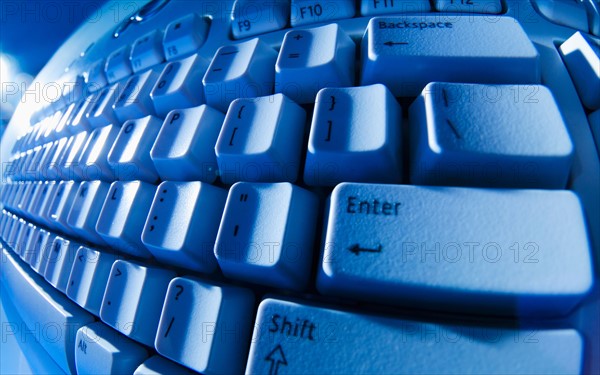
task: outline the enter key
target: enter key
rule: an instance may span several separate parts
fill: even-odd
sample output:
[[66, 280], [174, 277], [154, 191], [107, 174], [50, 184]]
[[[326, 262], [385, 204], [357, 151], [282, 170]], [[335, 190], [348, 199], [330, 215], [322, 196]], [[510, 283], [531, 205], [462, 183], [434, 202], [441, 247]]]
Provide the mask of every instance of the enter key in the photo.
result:
[[317, 278], [317, 287], [321, 293], [361, 300], [447, 311], [458, 311], [477, 314], [532, 316], [559, 316], [567, 313], [584, 298], [592, 285], [592, 276], [589, 245], [581, 206], [577, 197], [568, 191], [490, 189], [342, 183], [331, 194], [323, 252]]

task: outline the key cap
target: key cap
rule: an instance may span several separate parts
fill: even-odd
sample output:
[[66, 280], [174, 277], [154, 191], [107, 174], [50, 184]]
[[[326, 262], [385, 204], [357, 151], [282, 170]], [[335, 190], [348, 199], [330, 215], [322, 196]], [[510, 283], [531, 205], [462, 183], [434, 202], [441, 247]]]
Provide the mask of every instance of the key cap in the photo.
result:
[[116, 177], [123, 180], [142, 180], [151, 183], [158, 181], [158, 174], [150, 157], [150, 151], [156, 139], [162, 123], [161, 119], [151, 116], [147, 116], [143, 118], [135, 120], [130, 120], [124, 123], [108, 155], [108, 162], [112, 168], [116, 170]]
[[75, 235], [75, 233], [67, 223], [67, 217], [72, 205], [78, 186], [74, 181], [60, 181], [53, 197], [51, 205], [49, 205], [44, 217], [46, 224], [50, 227], [68, 234]]
[[394, 13], [403, 13], [426, 12], [432, 10], [428, 0], [404, 1], [400, 0], [361, 0], [360, 6], [361, 14], [364, 16], [371, 16]]
[[237, 44], [225, 46], [218, 49], [213, 58], [203, 78], [204, 94], [207, 104], [222, 112], [226, 112], [231, 102], [238, 98], [252, 98], [273, 94], [274, 68], [277, 56], [276, 51], [257, 38]]
[[154, 107], [150, 97], [150, 93], [158, 77], [159, 73], [149, 69], [148, 71], [132, 76], [123, 87], [113, 106], [114, 112], [120, 123], [124, 122], [131, 119], [136, 119], [154, 114]]
[[501, 13], [502, 9], [502, 5], [500, 0], [434, 0], [433, 4], [436, 10], [442, 12], [480, 13], [495, 14]]
[[134, 375], [166, 375], [170, 374], [189, 375], [194, 375], [193, 372], [168, 360], [160, 356], [156, 355], [151, 357], [143, 363], [135, 370]]
[[208, 21], [199, 17], [197, 14], [193, 13], [185, 16], [172, 22], [167, 26], [163, 40], [164, 54], [168, 61], [177, 59], [187, 54], [192, 53], [200, 48], [205, 42], [209, 27]]
[[137, 73], [163, 62], [165, 58], [162, 43], [163, 35], [161, 30], [154, 30], [137, 39], [132, 46], [130, 58], [132, 68], [134, 73]]
[[80, 163], [84, 168], [83, 178], [87, 180], [102, 180], [108, 182], [113, 182], [116, 178], [115, 172], [130, 172], [126, 171], [115, 171], [108, 161], [108, 155], [120, 131], [119, 127], [115, 125], [108, 125], [108, 126], [96, 129], [91, 132], [89, 139], [81, 158]]
[[290, 11], [290, 5], [288, 0], [276, 0], [269, 3], [260, 3], [250, 0], [237, 0], [234, 4], [231, 18], [232, 24], [232, 32], [235, 39], [240, 39], [284, 28], [287, 24]]
[[62, 178], [60, 166], [60, 162], [64, 153], [66, 149], [67, 145], [69, 139], [65, 137], [54, 142], [51, 149], [49, 153], [48, 159], [43, 161], [41, 167], [41, 174], [43, 179], [48, 180], [58, 180]]
[[38, 198], [35, 202], [35, 206], [31, 211], [34, 215], [36, 219], [44, 221], [44, 215], [47, 210], [49, 203], [50, 205], [54, 196], [55, 190], [58, 185], [55, 181], [45, 181]]
[[128, 337], [149, 346], [153, 346], [166, 293], [169, 282], [176, 276], [174, 272], [160, 268], [146, 267], [136, 263], [117, 259], [113, 265], [100, 310], [100, 316], [103, 321]]
[[303, 180], [310, 185], [327, 185], [331, 186], [343, 181], [378, 181], [391, 183], [400, 181], [402, 174], [401, 150], [402, 146], [401, 135], [401, 108], [389, 90], [381, 84], [352, 88], [328, 88], [321, 90], [317, 96], [310, 134]]
[[44, 339], [38, 341], [41, 345], [58, 365], [67, 373], [76, 373], [74, 358], [76, 333], [79, 328], [94, 321], [93, 316], [79, 307], [55, 289], [49, 286], [42, 278], [23, 266], [21, 262], [11, 255], [8, 250], [2, 248], [2, 271], [0, 275], [3, 286], [3, 297], [11, 300], [15, 306], [19, 306], [19, 313], [29, 332], [39, 332], [40, 327], [44, 327]]
[[215, 149], [221, 180], [227, 184], [243, 181], [261, 182], [296, 181], [300, 164], [301, 144], [303, 138], [306, 114], [304, 109], [282, 94], [276, 94], [271, 96], [251, 99], [239, 99], [234, 101], [228, 111], [216, 144]]
[[22, 259], [29, 265], [34, 255], [35, 247], [35, 239], [37, 236], [37, 228], [34, 224], [26, 223], [20, 242], [23, 246], [22, 251]]
[[361, 44], [361, 86], [376, 83], [385, 84], [395, 96], [417, 96], [427, 83], [434, 81], [476, 83], [538, 83], [540, 79], [539, 57], [536, 50], [517, 21], [509, 17], [498, 17], [491, 23], [486, 17], [456, 15], [444, 20], [437, 16], [409, 17], [380, 17], [371, 19]]
[[45, 272], [45, 268], [42, 268], [42, 264], [46, 263], [43, 257], [47, 252], [47, 248], [52, 246], [53, 240], [51, 236], [50, 232], [40, 228], [34, 238], [35, 244], [33, 248], [33, 255], [30, 264], [31, 267], [36, 273], [41, 274]]
[[74, 262], [77, 250], [81, 245], [72, 241], [60, 237], [56, 237], [53, 242], [49, 253], [47, 254], [46, 265], [44, 272], [44, 276], [47, 281], [56, 288], [65, 293], [73, 262]]
[[72, 137], [72, 139], [60, 162], [61, 174], [64, 179], [79, 181], [83, 178], [83, 169], [79, 162], [84, 147], [89, 137], [89, 133], [87, 131], [83, 131]]
[[588, 30], [588, 18], [584, 1], [560, 0], [534, 0], [532, 2], [536, 10], [546, 18], [555, 23], [587, 32]]
[[202, 84], [202, 78], [207, 68], [209, 62], [199, 55], [195, 54], [182, 60], [172, 62], [167, 64], [156, 82], [150, 94], [156, 114], [161, 117], [165, 117], [172, 109], [179, 109], [197, 106], [205, 102], [203, 90], [199, 89]]
[[565, 191], [521, 190], [501, 190], [391, 185], [339, 184], [332, 194], [321, 268], [318, 273], [317, 286], [325, 294], [346, 295], [361, 299], [383, 301], [387, 304], [407, 304], [435, 309], [480, 313], [528, 316], [553, 316], [566, 314], [586, 295], [592, 284], [590, 252], [581, 205], [573, 193]]
[[546, 87], [538, 85], [484, 85], [441, 83], [433, 83], [426, 86], [422, 94], [410, 107], [411, 184], [538, 188], [564, 188], [567, 184], [573, 157], [573, 146], [560, 112], [550, 91]]
[[86, 130], [90, 130], [92, 127], [89, 122], [86, 114], [90, 111], [91, 107], [95, 105], [101, 91], [92, 94], [87, 97], [83, 100], [78, 103], [77, 107], [74, 111], [74, 115], [72, 119], [70, 119], [68, 127], [71, 134], [75, 134], [81, 131]]
[[100, 60], [93, 64], [90, 69], [86, 72], [84, 72], [84, 78], [86, 86], [86, 90], [91, 93], [95, 92], [106, 86], [108, 82], [104, 74], [105, 60]]
[[588, 116], [588, 120], [590, 125], [597, 149], [600, 149], [600, 109], [592, 113]]
[[123, 89], [125, 82], [121, 81], [120, 83], [116, 83], [111, 86], [104, 89], [97, 94], [89, 108], [85, 116], [91, 128], [97, 128], [106, 126], [112, 124], [120, 126], [121, 122], [116, 117], [113, 105]]
[[159, 184], [141, 236], [142, 242], [159, 261], [176, 266], [194, 270], [199, 272], [210, 273], [214, 271], [217, 265], [213, 250], [219, 225], [219, 219], [222, 214], [227, 196], [226, 190], [201, 182], [171, 182], [167, 181]]
[[217, 159], [214, 149], [225, 117], [222, 113], [206, 105], [187, 109], [171, 111], [167, 116], [150, 151], [150, 156], [159, 175], [162, 180], [183, 181], [190, 181], [197, 180], [210, 183], [214, 182], [218, 173]]
[[[164, 356], [204, 374], [241, 373], [246, 363], [247, 344], [250, 338], [255, 296], [249, 290], [237, 287], [212, 285], [196, 278], [177, 277], [171, 281], [165, 301], [155, 344], [157, 351]], [[203, 300], [202, 304], [196, 303]]]
[[154, 185], [139, 181], [122, 182], [118, 181], [111, 184], [96, 225], [96, 231], [104, 240], [108, 244], [114, 248], [134, 256], [145, 258], [151, 258], [150, 254], [141, 241], [141, 235], [156, 189]]
[[132, 373], [148, 356], [147, 350], [142, 346], [116, 332], [102, 322], [97, 322], [84, 326], [77, 331], [76, 340], [77, 346], [75, 350], [75, 355], [76, 367], [79, 374], [123, 374]]
[[292, 27], [304, 25], [312, 23], [325, 22], [338, 19], [352, 18], [355, 13], [355, 5], [353, 0], [292, 0], [291, 5], [291, 12], [290, 19]]
[[110, 85], [132, 74], [132, 69], [129, 58], [130, 58], [130, 46], [125, 46], [114, 52], [109, 55], [106, 61], [105, 70], [106, 76]]
[[100, 245], [104, 245], [105, 243], [101, 236], [97, 234], [95, 227], [110, 186], [110, 184], [102, 181], [84, 181], [79, 185], [74, 197], [70, 210], [67, 217], [67, 225], [80, 237], [90, 242]]
[[231, 187], [215, 245], [215, 256], [225, 276], [255, 283], [299, 290], [305, 288], [309, 278], [316, 218], [318, 207], [318, 200], [312, 193], [288, 183], [263, 184], [239, 182]]
[[486, 326], [449, 324], [445, 325], [411, 320], [402, 320], [348, 312], [274, 299], [267, 299], [260, 303], [246, 371], [247, 374], [265, 373], [322, 374], [394, 374], [399, 373], [422, 374], [460, 374], [471, 373], [482, 374], [579, 373], [582, 364], [583, 339], [574, 329], [491, 328]]
[[559, 48], [574, 84], [583, 103], [586, 107], [593, 110], [600, 108], [600, 90], [597, 89], [600, 84], [600, 47], [594, 44], [581, 33], [577, 32], [566, 41]]
[[317, 92], [324, 87], [345, 87], [354, 85], [354, 75], [355, 47], [354, 43], [337, 24], [329, 24], [329, 25], [308, 29], [289, 31], [285, 36], [276, 64], [275, 91], [282, 93], [299, 103], [313, 103]]
[[67, 296], [79, 305], [95, 315], [99, 315], [102, 301], [113, 263], [119, 258], [115, 255], [104, 251], [99, 251], [83, 246], [78, 248], [67, 285], [66, 292]]

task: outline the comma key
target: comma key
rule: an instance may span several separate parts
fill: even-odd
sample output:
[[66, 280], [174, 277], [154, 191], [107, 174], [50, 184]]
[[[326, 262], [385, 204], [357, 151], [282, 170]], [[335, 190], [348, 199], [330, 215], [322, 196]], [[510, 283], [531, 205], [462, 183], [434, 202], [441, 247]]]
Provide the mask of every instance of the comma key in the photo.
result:
[[[583, 352], [583, 339], [574, 329], [557, 329], [539, 330], [508, 328], [494, 328], [472, 325], [442, 325], [412, 320], [403, 320], [353, 313], [311, 305], [269, 298], [262, 301], [259, 307], [246, 370], [246, 374], [461, 374], [469, 373], [488, 374], [579, 373]], [[314, 323], [311, 339], [306, 335], [309, 329], [305, 328], [304, 337], [299, 337], [303, 322], [288, 331], [273, 331], [275, 316], [280, 325], [283, 316], [296, 317]], [[473, 357], [482, 359], [473, 362]]]

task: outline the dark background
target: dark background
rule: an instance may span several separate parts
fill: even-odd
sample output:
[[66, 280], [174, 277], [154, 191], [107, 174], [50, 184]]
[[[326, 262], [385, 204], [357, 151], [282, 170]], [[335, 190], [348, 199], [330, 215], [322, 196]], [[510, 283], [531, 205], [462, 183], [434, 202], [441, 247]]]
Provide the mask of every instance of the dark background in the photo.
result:
[[[20, 86], [31, 81], [60, 46], [77, 28], [82, 23], [98, 16], [99, 10], [104, 4], [106, 0], [65, 0], [61, 1], [49, 0], [0, 0], [0, 82], [16, 82]], [[19, 97], [14, 95], [4, 95], [4, 84], [0, 88], [1, 99], [0, 104], [0, 134], [18, 103], [13, 102]]]

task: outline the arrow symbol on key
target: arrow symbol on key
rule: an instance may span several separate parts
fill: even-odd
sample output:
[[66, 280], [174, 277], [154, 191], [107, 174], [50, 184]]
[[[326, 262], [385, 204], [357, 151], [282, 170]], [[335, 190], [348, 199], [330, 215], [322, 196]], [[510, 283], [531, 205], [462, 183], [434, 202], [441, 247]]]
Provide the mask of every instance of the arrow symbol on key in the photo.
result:
[[83, 262], [84, 256], [82, 255], [81, 254], [78, 258], [80, 262]]
[[120, 269], [116, 268], [116, 272], [115, 277], [121, 276], [122, 272], [121, 273]]
[[384, 43], [383, 44], [390, 47], [397, 45], [407, 45], [410, 43], [406, 42], [398, 42], [388, 41]]
[[265, 360], [271, 362], [269, 370], [269, 375], [277, 375], [279, 366], [282, 365], [286, 366], [288, 364], [281, 346], [279, 343], [265, 358]]
[[380, 244], [374, 249], [368, 248], [361, 248], [359, 244], [355, 244], [351, 246], [348, 249], [357, 256], [362, 252], [377, 253], [381, 253], [382, 247]]

